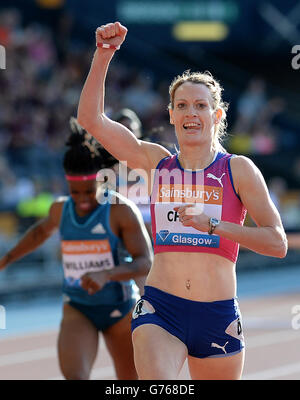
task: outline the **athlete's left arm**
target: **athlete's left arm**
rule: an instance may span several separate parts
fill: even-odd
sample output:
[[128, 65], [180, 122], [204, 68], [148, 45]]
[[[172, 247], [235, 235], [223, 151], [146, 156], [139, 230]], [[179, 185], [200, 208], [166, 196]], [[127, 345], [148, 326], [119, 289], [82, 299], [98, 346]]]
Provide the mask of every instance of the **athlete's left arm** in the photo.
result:
[[[286, 256], [287, 250], [287, 241], [286, 236], [279, 213], [271, 199], [264, 179], [260, 171], [251, 160], [243, 156], [237, 156], [231, 160], [231, 168], [235, 190], [238, 194], [251, 217], [255, 223], [256, 227], [241, 226], [241, 225], [225, 221], [221, 221], [215, 228], [214, 233], [220, 236], [239, 243], [240, 245], [253, 251], [264, 255], [282, 258]], [[191, 226], [200, 231], [208, 232], [209, 228], [209, 218], [205, 213], [199, 214], [189, 212], [190, 205], [173, 208], [179, 213], [179, 219], [184, 226]]]
[[119, 235], [122, 239], [126, 249], [132, 258], [132, 262], [125, 263], [112, 270], [109, 271], [110, 276], [110, 280], [123, 280], [134, 279], [145, 276], [147, 275], [151, 266], [153, 255], [151, 241], [140, 211], [134, 203], [125, 201], [127, 203], [118, 205], [119, 223]]
[[241, 199], [249, 214], [257, 226], [255, 227], [242, 226], [228, 222], [223, 221], [216, 227], [215, 232], [221, 236], [239, 243], [243, 246], [251, 250], [264, 255], [282, 258], [286, 256], [287, 250], [287, 241], [286, 236], [279, 213], [270, 197], [267, 186], [261, 172], [249, 158], [242, 156], [238, 156], [231, 159], [231, 168], [235, 189]]

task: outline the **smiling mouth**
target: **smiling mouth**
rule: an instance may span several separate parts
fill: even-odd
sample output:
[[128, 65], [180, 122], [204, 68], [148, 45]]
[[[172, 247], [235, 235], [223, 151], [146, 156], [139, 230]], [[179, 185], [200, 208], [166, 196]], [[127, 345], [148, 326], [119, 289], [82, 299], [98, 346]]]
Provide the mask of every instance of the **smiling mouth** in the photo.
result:
[[91, 208], [91, 204], [89, 203], [79, 203], [78, 206], [79, 209], [84, 210], [89, 210]]
[[183, 128], [186, 130], [199, 130], [202, 126], [201, 124], [195, 123], [187, 123], [183, 125]]

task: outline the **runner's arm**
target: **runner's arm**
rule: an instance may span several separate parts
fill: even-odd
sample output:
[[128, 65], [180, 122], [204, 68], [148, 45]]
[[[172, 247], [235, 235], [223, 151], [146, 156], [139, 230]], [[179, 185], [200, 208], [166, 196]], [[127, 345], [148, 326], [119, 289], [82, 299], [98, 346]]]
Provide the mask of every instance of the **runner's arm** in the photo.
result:
[[124, 203], [122, 212], [123, 218], [120, 218], [120, 236], [121, 236], [126, 249], [132, 258], [132, 262], [123, 264], [114, 269], [109, 271], [110, 280], [123, 280], [134, 279], [145, 276], [147, 275], [151, 266], [153, 255], [151, 241], [143, 220], [141, 213], [135, 204], [128, 205]]
[[62, 208], [63, 202], [54, 202], [49, 211], [49, 215], [45, 218], [40, 220], [29, 228], [17, 244], [6, 254], [1, 258], [0, 263], [0, 270], [5, 268], [8, 265], [14, 262], [33, 251], [46, 241], [55, 231], [59, 227], [60, 219]]
[[[78, 109], [77, 119], [80, 125], [100, 142], [106, 150], [112, 154], [117, 159], [121, 161], [126, 161], [128, 166], [132, 169], [141, 168], [149, 172], [153, 167], [154, 169], [160, 160], [170, 154], [168, 150], [158, 144], [146, 142], [138, 139], [131, 131], [121, 124], [110, 119], [105, 114], [104, 108], [105, 86], [105, 82], [108, 68], [114, 54], [115, 50], [109, 49], [97, 48], [95, 52], [89, 72], [81, 94]], [[125, 39], [127, 29], [118, 22], [112, 24], [108, 24], [103, 27], [98, 28], [96, 32], [96, 41], [116, 45], [122, 44]]]
[[286, 236], [279, 213], [270, 197], [265, 181], [260, 171], [251, 160], [243, 156], [239, 156], [231, 159], [231, 167], [235, 189], [256, 225], [256, 227], [248, 227], [223, 221], [215, 228], [215, 233], [228, 239], [238, 242], [243, 246], [253, 251], [264, 255], [282, 258], [286, 256], [287, 248], [287, 241]]
[[[242, 246], [253, 251], [264, 255], [282, 258], [286, 256], [287, 248], [287, 241], [286, 236], [279, 213], [271, 199], [264, 179], [260, 171], [251, 160], [243, 156], [237, 156], [231, 160], [231, 168], [235, 190], [256, 225], [255, 227], [242, 226], [233, 222], [221, 221], [215, 228], [214, 233], [222, 237], [237, 242]], [[179, 213], [180, 220], [184, 226], [191, 226], [200, 231], [208, 232], [210, 218], [204, 213], [196, 215], [186, 210], [192, 205], [190, 205], [173, 208]]]

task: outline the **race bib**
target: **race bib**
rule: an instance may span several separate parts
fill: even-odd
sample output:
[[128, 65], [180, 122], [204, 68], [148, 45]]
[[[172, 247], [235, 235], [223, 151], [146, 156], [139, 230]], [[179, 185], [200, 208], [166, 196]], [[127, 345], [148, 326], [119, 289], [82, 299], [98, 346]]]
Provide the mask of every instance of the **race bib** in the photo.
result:
[[182, 185], [165, 185], [161, 184], [157, 193], [155, 205], [156, 241], [156, 245], [169, 245], [219, 247], [219, 241], [220, 239], [218, 235], [210, 235], [206, 232], [199, 231], [192, 227], [185, 227], [179, 220], [179, 213], [173, 208], [192, 203], [193, 207], [188, 208], [187, 212], [197, 214], [205, 213], [208, 216], [221, 219], [222, 211], [223, 188], [199, 185], [185, 185], [183, 188]]
[[114, 263], [110, 245], [108, 239], [102, 240], [83, 240], [67, 241], [69, 240], [62, 241], [62, 255], [64, 272], [65, 278], [68, 282], [79, 281], [82, 275], [89, 272], [98, 272], [104, 270], [112, 269], [114, 267]]

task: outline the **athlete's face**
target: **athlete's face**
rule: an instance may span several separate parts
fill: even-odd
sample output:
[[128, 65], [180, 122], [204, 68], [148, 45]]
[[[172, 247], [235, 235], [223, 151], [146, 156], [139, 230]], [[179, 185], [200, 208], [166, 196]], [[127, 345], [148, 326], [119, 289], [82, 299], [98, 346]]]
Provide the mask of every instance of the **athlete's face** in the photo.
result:
[[74, 201], [77, 213], [81, 216], [83, 216], [89, 213], [98, 206], [98, 203], [96, 197], [97, 186], [97, 182], [94, 178], [93, 180], [81, 181], [68, 181], [69, 189], [71, 197]]
[[209, 144], [213, 140], [215, 125], [217, 122], [217, 114], [213, 107], [213, 101], [209, 89], [203, 84], [188, 82], [186, 82], [176, 89], [174, 97], [174, 108], [169, 110], [170, 114], [170, 121], [175, 127], [176, 134], [178, 139], [179, 145], [186, 144], [202, 144], [208, 142]]

